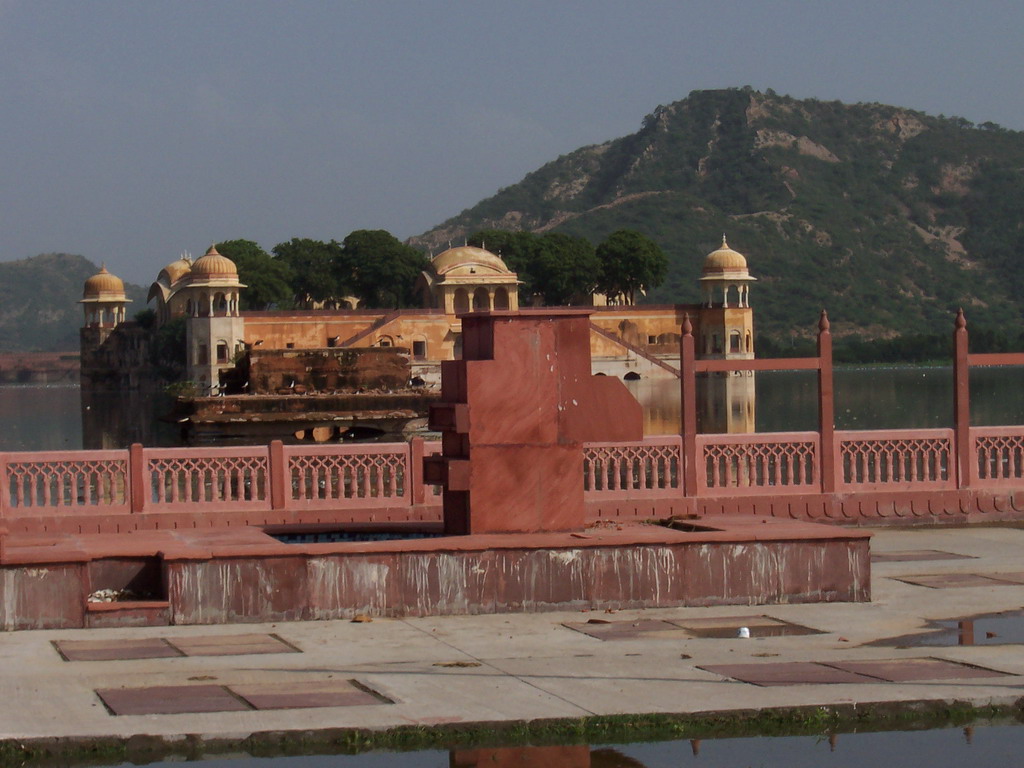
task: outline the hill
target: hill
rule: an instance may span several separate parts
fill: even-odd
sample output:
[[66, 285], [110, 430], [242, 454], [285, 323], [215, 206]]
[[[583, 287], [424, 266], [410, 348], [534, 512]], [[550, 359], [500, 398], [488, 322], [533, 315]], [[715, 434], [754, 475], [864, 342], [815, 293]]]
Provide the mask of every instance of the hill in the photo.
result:
[[[0, 262], [0, 352], [31, 351], [78, 351], [78, 331], [82, 323], [81, 300], [84, 280], [100, 271], [98, 267], [82, 256], [66, 254], [43, 254], [30, 258], [9, 262]], [[126, 295], [135, 302], [129, 308], [129, 316], [145, 307], [145, 289], [126, 283]]]
[[964, 305], [970, 324], [1017, 334], [1024, 307], [1017, 299], [1024, 289], [1024, 134], [988, 122], [977, 126], [962, 118], [935, 117], [900, 107], [805, 100], [745, 88], [691, 93], [686, 99], [655, 109], [636, 133], [563, 156], [410, 242], [435, 249], [483, 228], [561, 232], [588, 237], [595, 244], [620, 227], [636, 228], [656, 240], [670, 257], [668, 280], [647, 298], [653, 302], [697, 301], [697, 281], [704, 255], [719, 246], [723, 231], [732, 247], [746, 254], [757, 283], [751, 293], [760, 329], [779, 338], [812, 334], [818, 310], [828, 308], [836, 334], [874, 338], [950, 332], [956, 307]]

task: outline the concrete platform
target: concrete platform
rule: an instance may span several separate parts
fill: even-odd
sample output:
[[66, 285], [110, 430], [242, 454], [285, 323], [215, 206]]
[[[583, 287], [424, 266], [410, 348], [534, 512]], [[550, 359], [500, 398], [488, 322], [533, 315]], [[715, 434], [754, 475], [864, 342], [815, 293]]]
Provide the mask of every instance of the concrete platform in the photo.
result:
[[[0, 565], [0, 629], [104, 628], [278, 621], [346, 619], [362, 613], [380, 617], [529, 612], [593, 608], [636, 609], [666, 606], [822, 602], [870, 599], [869, 534], [828, 525], [770, 518], [731, 516], [668, 527], [644, 522], [595, 524], [581, 531], [424, 537], [381, 540], [283, 543], [256, 527], [139, 531], [117, 534], [12, 534], [5, 539]], [[129, 602], [101, 603], [86, 599], [91, 595], [131, 591]]]
[[[1024, 546], [1024, 529], [977, 528], [876, 531], [872, 549], [881, 556], [872, 568], [874, 602], [582, 612], [255, 624], [223, 626], [31, 631], [0, 634], [0, 673], [5, 696], [0, 699], [0, 738], [25, 743], [54, 738], [127, 738], [144, 734], [167, 740], [171, 751], [185, 734], [205, 739], [242, 739], [253, 733], [492, 723], [644, 713], [689, 713], [910, 701], [961, 701], [977, 705], [1012, 704], [1024, 693], [1024, 648], [1019, 644], [933, 647], [877, 647], [866, 643], [926, 631], [928, 621], [1024, 607], [1024, 584], [947, 580], [941, 587], [913, 584], [914, 576], [1016, 573]], [[770, 628], [786, 623], [820, 631], [816, 634], [786, 634], [745, 639], [698, 636], [700, 630], [727, 628], [739, 621]], [[900, 553], [926, 550], [957, 555], [953, 559], [900, 559]], [[588, 635], [579, 626], [602, 630]]]

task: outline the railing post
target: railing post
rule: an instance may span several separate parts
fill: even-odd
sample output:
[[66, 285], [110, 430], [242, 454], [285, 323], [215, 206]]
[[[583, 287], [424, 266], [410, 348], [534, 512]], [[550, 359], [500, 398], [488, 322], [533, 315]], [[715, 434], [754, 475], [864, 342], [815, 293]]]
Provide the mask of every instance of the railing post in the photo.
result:
[[407, 452], [407, 483], [409, 483], [411, 504], [418, 505], [423, 503], [425, 498], [424, 474], [423, 461], [425, 452], [423, 437], [414, 437], [409, 442], [409, 448]]
[[288, 488], [287, 469], [282, 440], [272, 440], [268, 448], [270, 496], [272, 510], [280, 510], [285, 508]]
[[129, 450], [128, 472], [129, 494], [129, 504], [131, 513], [141, 513], [145, 511], [146, 501], [146, 477], [143, 445], [139, 443], [131, 443]]
[[10, 505], [10, 493], [7, 468], [6, 454], [0, 452], [0, 519], [5, 519], [9, 517], [10, 513], [9, 507]]
[[836, 453], [834, 418], [834, 400], [832, 354], [832, 342], [829, 322], [826, 311], [822, 310], [819, 321], [819, 331], [817, 339], [818, 369], [818, 409], [821, 488], [823, 493], [834, 493], [837, 486], [837, 472], [842, 469], [836, 465], [835, 457]]
[[969, 347], [965, 316], [961, 307], [958, 311], [955, 321], [953, 338], [954, 342], [953, 369], [954, 373], [954, 453], [956, 488], [969, 488], [973, 479], [970, 433], [969, 359], [968, 354]]
[[697, 491], [697, 471], [696, 438], [697, 429], [696, 408], [695, 340], [692, 334], [692, 326], [688, 313], [683, 320], [680, 344], [680, 379], [681, 417], [680, 432], [682, 440], [682, 458], [683, 496], [695, 496]]

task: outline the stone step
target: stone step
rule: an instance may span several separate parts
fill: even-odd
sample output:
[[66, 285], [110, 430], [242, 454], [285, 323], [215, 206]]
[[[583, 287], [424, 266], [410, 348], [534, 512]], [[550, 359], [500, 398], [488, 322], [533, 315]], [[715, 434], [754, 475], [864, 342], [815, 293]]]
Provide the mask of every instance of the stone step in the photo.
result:
[[87, 628], [136, 627], [153, 626], [170, 626], [169, 601], [150, 600], [149, 601], [87, 602], [84, 623]]

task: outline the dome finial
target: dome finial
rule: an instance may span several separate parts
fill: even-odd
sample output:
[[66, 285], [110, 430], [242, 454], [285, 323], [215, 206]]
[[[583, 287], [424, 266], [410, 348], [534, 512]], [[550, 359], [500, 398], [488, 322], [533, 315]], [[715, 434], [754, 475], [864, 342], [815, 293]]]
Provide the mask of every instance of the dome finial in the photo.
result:
[[722, 248], [728, 248], [728, 246], [725, 233], [723, 233], [722, 238]]

